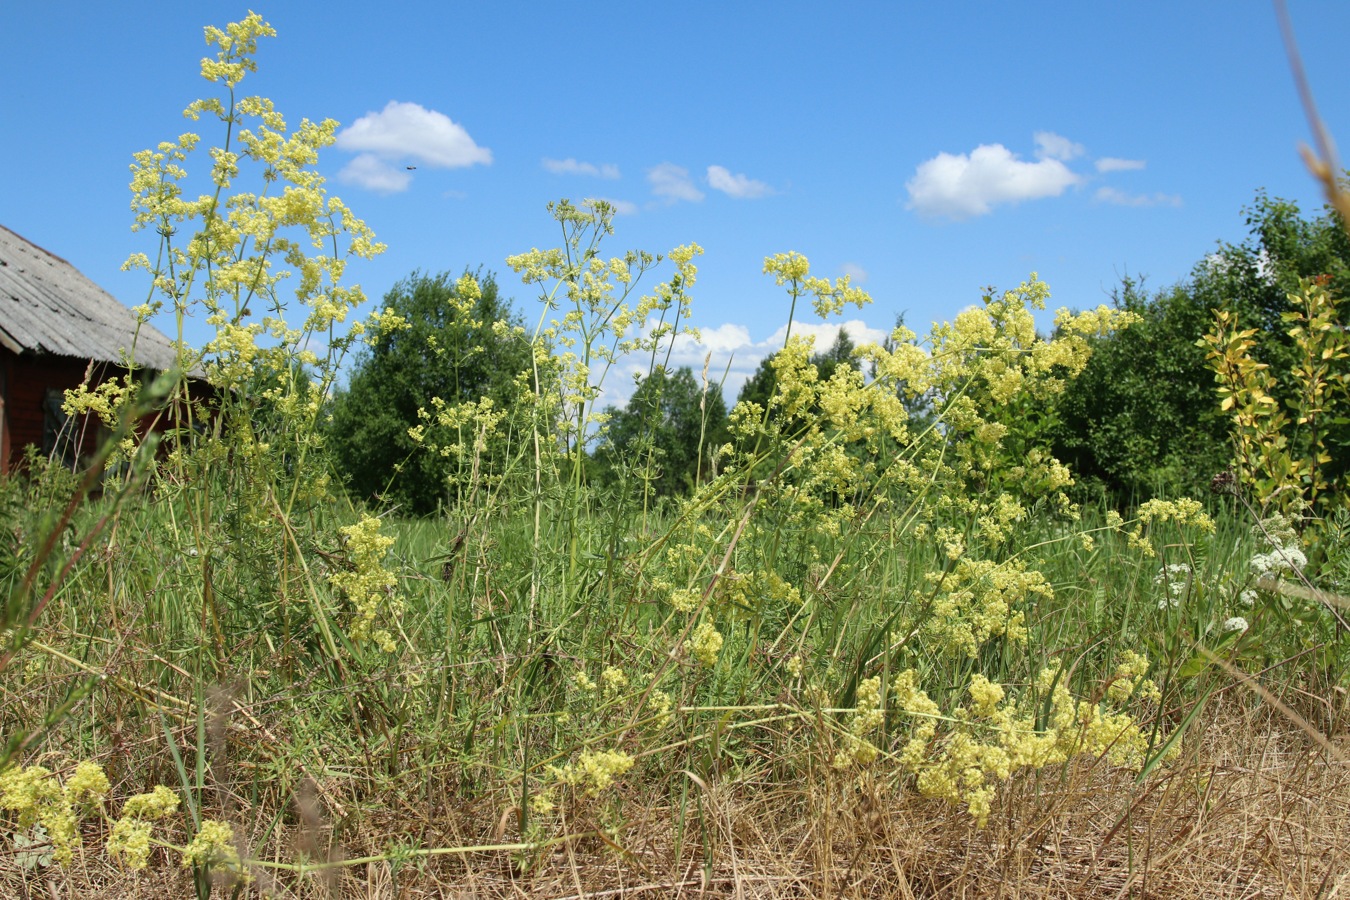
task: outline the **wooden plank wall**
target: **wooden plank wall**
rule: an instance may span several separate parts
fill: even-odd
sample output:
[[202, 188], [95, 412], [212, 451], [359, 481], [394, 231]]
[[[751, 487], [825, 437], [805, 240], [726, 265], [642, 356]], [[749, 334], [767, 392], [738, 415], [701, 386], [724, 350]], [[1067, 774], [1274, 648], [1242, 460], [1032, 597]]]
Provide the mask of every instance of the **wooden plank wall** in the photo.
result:
[[[28, 445], [42, 446], [44, 430], [44, 404], [48, 389], [64, 391], [82, 384], [90, 368], [88, 361], [56, 356], [26, 354], [18, 355], [0, 348], [0, 363], [4, 369], [3, 380], [5, 391], [3, 402], [3, 444], [0, 448], [0, 472], [10, 472], [21, 462]], [[74, 427], [83, 440], [77, 450], [82, 455], [93, 450], [98, 428], [94, 422], [77, 422]]]
[[[120, 366], [102, 363], [91, 365], [88, 361], [49, 355], [15, 354], [0, 346], [0, 474], [11, 472], [21, 463], [29, 444], [42, 448], [45, 422], [44, 405], [48, 390], [64, 391], [76, 387], [89, 379], [92, 385], [111, 378], [119, 378], [126, 372]], [[91, 456], [104, 432], [95, 416], [84, 416], [71, 426], [78, 440], [76, 451], [79, 457]], [[215, 392], [203, 379], [191, 379], [189, 392], [200, 416], [211, 417]], [[163, 432], [172, 426], [172, 415], [146, 416], [140, 424], [141, 431], [151, 426]]]

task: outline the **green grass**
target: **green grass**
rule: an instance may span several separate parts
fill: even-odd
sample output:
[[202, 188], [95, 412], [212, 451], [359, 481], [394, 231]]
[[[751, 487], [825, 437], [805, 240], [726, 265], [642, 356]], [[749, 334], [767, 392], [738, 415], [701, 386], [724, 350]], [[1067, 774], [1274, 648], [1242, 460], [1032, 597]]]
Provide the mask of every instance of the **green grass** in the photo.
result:
[[[580, 840], [630, 861], [632, 835], [656, 827], [675, 859], [716, 853], [708, 819], [718, 783], [777, 796], [784, 821], [816, 816], [817, 792], [861, 785], [919, 803], [913, 775], [897, 759], [917, 720], [892, 704], [870, 741], [883, 753], [876, 762], [839, 768], [860, 680], [879, 676], [884, 686], [908, 668], [947, 716], [958, 715], [971, 677], [979, 673], [1035, 705], [1035, 675], [1056, 661], [1074, 696], [1097, 703], [1127, 649], [1147, 653], [1162, 700], [1125, 702], [1148, 739], [1143, 789], [1200, 752], [1211, 716], [1208, 698], [1242, 699], [1226, 666], [1257, 674], [1329, 736], [1344, 724], [1345, 706], [1333, 702], [1345, 645], [1315, 613], [1267, 592], [1251, 610], [1238, 605], [1255, 543], [1249, 522], [1215, 498], [1215, 533], [1164, 525], [1153, 534], [1158, 555], [1150, 556], [1092, 507], [1075, 519], [1042, 511], [1019, 525], [1015, 543], [984, 550], [1041, 572], [1054, 595], [1023, 597], [1026, 640], [991, 637], [971, 656], [948, 652], [927, 626], [954, 564], [931, 539], [919, 539], [899, 516], [875, 515], [831, 535], [740, 495], [618, 517], [604, 497], [589, 497], [580, 515], [542, 515], [525, 502], [427, 520], [387, 520], [382, 529], [396, 538], [386, 560], [404, 604], [392, 655], [346, 636], [353, 609], [327, 577], [352, 565], [337, 530], [357, 513], [340, 502], [317, 503], [294, 524], [255, 516], [219, 485], [193, 495], [92, 499], [81, 505], [40, 570], [35, 595], [54, 587], [50, 601], [5, 668], [0, 725], [19, 763], [42, 759], [54, 771], [86, 758], [103, 764], [118, 799], [165, 783], [184, 799], [183, 819], [164, 826], [163, 839], [181, 847], [205, 818], [232, 820], [251, 866], [297, 891], [319, 883], [294, 869], [305, 860], [368, 859], [345, 867], [401, 866], [504, 853], [522, 873], [552, 871], [559, 848]], [[18, 536], [41, 534], [72, 485], [52, 474], [40, 482], [6, 482], [6, 531]], [[584, 754], [620, 750], [634, 761], [609, 787], [587, 779]], [[1076, 783], [1079, 760], [996, 783], [1006, 804], [1026, 782]], [[713, 622], [724, 642], [712, 667], [701, 665], [685, 647], [697, 622]], [[1183, 562], [1195, 568], [1175, 609], [1154, 579], [1161, 565]], [[29, 538], [12, 546], [4, 577], [13, 597], [38, 544]], [[671, 585], [715, 586], [692, 613], [671, 606]], [[1241, 612], [1252, 625], [1242, 636], [1222, 632], [1224, 619]], [[1023, 811], [1004, 805], [994, 818], [1005, 825]], [[102, 535], [80, 555], [83, 538], [101, 521]], [[605, 670], [623, 673], [605, 688]]]

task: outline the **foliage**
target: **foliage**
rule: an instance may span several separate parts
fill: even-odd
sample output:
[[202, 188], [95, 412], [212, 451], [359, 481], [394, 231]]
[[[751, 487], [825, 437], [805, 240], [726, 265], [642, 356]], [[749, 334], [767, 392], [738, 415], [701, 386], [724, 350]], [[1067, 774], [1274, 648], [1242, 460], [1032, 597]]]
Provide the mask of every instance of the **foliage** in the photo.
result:
[[[1138, 315], [1137, 324], [1100, 340], [1081, 378], [1071, 385], [1055, 410], [1054, 448], [1087, 481], [1119, 500], [1193, 493], [1228, 464], [1230, 437], [1227, 419], [1215, 408], [1212, 374], [1197, 343], [1208, 330], [1216, 309], [1228, 310], [1243, 327], [1268, 336], [1252, 349], [1254, 361], [1269, 367], [1280, 403], [1294, 401], [1289, 373], [1302, 362], [1283, 317], [1301, 308], [1301, 281], [1317, 278], [1333, 298], [1350, 288], [1350, 245], [1337, 214], [1328, 207], [1315, 217], [1304, 214], [1297, 204], [1260, 193], [1244, 211], [1248, 237], [1239, 244], [1225, 243], [1195, 266], [1188, 280], [1150, 295], [1141, 282], [1126, 277], [1113, 296], [1116, 307]], [[1350, 449], [1350, 428], [1328, 422], [1325, 437], [1329, 447]], [[1350, 454], [1333, 452], [1332, 481], [1344, 474]]]
[[[1344, 453], [1331, 454], [1328, 437], [1338, 441], [1345, 436], [1346, 416], [1335, 414], [1334, 401], [1350, 402], [1350, 336], [1338, 318], [1335, 299], [1321, 282], [1305, 282], [1299, 292], [1288, 297], [1293, 308], [1283, 314], [1284, 332], [1298, 355], [1280, 386], [1268, 363], [1257, 362], [1258, 328], [1239, 329], [1236, 316], [1226, 310], [1215, 310], [1213, 328], [1198, 342], [1209, 350], [1207, 357], [1214, 369], [1222, 409], [1232, 417], [1234, 459], [1239, 489], [1248, 490], [1263, 515], [1278, 512], [1287, 516], [1324, 515], [1350, 501], [1343, 489], [1334, 491], [1345, 471]], [[1333, 468], [1333, 457], [1341, 463]]]
[[1219, 250], [1203, 264], [1207, 268], [1197, 289], [1209, 301], [1208, 308], [1229, 308], [1266, 334], [1282, 336], [1264, 351], [1272, 357], [1266, 360], [1278, 368], [1287, 368], [1274, 357], [1278, 348], [1291, 349], [1292, 345], [1283, 336], [1284, 314], [1290, 310], [1289, 295], [1298, 293], [1303, 279], [1319, 279], [1333, 296], [1345, 296], [1350, 289], [1350, 241], [1339, 215], [1329, 205], [1315, 215], [1305, 214], [1295, 202], [1271, 197], [1259, 190], [1253, 204], [1243, 210], [1249, 237], [1240, 244], [1221, 243]]
[[1211, 372], [1197, 341], [1209, 324], [1210, 314], [1183, 285], [1149, 294], [1141, 281], [1125, 278], [1113, 297], [1113, 305], [1138, 317], [1131, 326], [1094, 342], [1093, 354], [1081, 375], [1069, 386], [1053, 410], [1052, 443], [1055, 454], [1067, 463], [1088, 491], [1095, 489], [1121, 500], [1194, 494], [1207, 489], [1210, 478], [1226, 467], [1229, 455], [1228, 421], [1215, 402]]
[[495, 277], [467, 273], [461, 278], [416, 272], [394, 286], [383, 298], [385, 313], [397, 318], [402, 326], [382, 333], [356, 358], [347, 387], [335, 395], [325, 433], [339, 470], [352, 494], [363, 499], [378, 497], [414, 515], [430, 513], [447, 499], [453, 462], [408, 433], [424, 421], [418, 411], [434, 408], [433, 397], [452, 405], [489, 399], [499, 408], [507, 408], [515, 401], [517, 378], [531, 370], [533, 355], [521, 321], [499, 294]]
[[[613, 482], [624, 477], [636, 477], [657, 497], [685, 496], [697, 485], [712, 475], [712, 454], [728, 440], [727, 412], [718, 383], [698, 383], [691, 369], [683, 366], [670, 374], [660, 366], [642, 380], [623, 409], [609, 407], [601, 444], [594, 453], [601, 482]], [[624, 469], [625, 461], [636, 463], [636, 468]]]

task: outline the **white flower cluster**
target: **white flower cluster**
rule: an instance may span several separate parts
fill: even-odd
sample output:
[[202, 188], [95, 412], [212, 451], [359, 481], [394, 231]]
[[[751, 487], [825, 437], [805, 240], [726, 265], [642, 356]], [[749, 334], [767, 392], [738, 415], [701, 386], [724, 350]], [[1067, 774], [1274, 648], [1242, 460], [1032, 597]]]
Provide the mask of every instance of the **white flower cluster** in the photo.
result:
[[1288, 519], [1281, 515], [1266, 518], [1253, 530], [1267, 552], [1255, 554], [1250, 561], [1250, 567], [1253, 574], [1258, 577], [1302, 570], [1307, 564], [1307, 559], [1299, 544], [1298, 536]]
[[1283, 545], [1275, 544], [1269, 552], [1254, 555], [1249, 563], [1253, 574], [1258, 576], [1285, 573], [1304, 568], [1307, 563], [1306, 556], [1301, 549], [1293, 545]]
[[1166, 565], [1160, 568], [1154, 579], [1155, 586], [1165, 586], [1166, 597], [1158, 601], [1158, 609], [1176, 608], [1179, 604], [1181, 598], [1186, 592], [1194, 575], [1193, 569], [1187, 563]]

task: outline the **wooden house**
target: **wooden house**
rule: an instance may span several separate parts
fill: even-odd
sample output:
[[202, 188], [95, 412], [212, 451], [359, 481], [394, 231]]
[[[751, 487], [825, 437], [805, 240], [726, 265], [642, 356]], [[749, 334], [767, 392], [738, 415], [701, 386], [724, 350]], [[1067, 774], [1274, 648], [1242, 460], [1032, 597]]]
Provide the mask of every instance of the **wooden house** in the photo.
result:
[[65, 391], [87, 381], [92, 385], [126, 374], [125, 358], [133, 350], [137, 368], [155, 372], [172, 367], [177, 357], [170, 338], [146, 324], [139, 325], [133, 312], [64, 260], [0, 225], [0, 475], [13, 470], [30, 444], [71, 461], [93, 451], [98, 429], [89, 422], [69, 422], [61, 409]]

